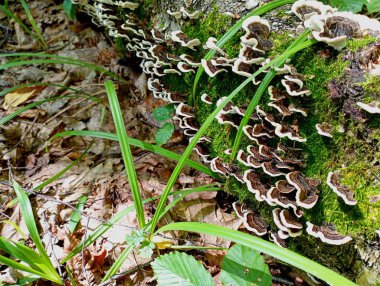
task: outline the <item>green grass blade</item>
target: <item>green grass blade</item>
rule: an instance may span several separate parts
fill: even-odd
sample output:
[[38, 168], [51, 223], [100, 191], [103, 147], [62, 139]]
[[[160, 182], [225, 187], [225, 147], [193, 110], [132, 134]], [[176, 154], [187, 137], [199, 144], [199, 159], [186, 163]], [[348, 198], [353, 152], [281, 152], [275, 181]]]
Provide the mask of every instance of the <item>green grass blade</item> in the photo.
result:
[[[9, 62], [0, 66], [0, 70], [5, 69], [12, 67], [26, 65], [45, 63], [68, 64], [75, 65], [91, 69], [96, 71], [100, 73], [103, 73], [107, 75], [124, 83], [129, 83], [125, 79], [112, 72], [94, 64], [84, 61], [72, 58], [61, 56], [42, 53], [30, 53], [24, 52], [22, 53], [8, 53], [0, 54], [0, 57], [20, 57], [22, 58], [15, 61]], [[47, 58], [46, 59], [22, 60], [26, 57]]]
[[[130, 144], [140, 148], [144, 150], [152, 152], [177, 161], [182, 157], [178, 154], [153, 144], [148, 143], [134, 138], [129, 137], [128, 139]], [[52, 140], [60, 137], [69, 136], [86, 136], [93, 137], [110, 140], [118, 141], [118, 138], [116, 134], [98, 131], [81, 130], [83, 131], [67, 131], [55, 134], [48, 140]], [[197, 170], [213, 177], [217, 179], [221, 179], [218, 175], [202, 164], [191, 160], [187, 159], [185, 163], [188, 166]]]
[[[215, 187], [215, 185], [206, 185], [204, 186], [203, 186], [187, 190], [185, 190], [175, 198], [172, 202], [167, 205], [161, 217], [162, 217], [171, 209], [181, 200], [187, 195], [198, 192], [202, 192], [217, 191], [221, 189], [219, 187]], [[102, 282], [103, 282], [109, 279], [114, 275], [115, 275], [118, 270], [129, 256], [134, 248], [137, 246], [135, 245], [128, 245], [117, 259], [109, 270], [106, 275], [102, 280]]]
[[[259, 16], [268, 12], [274, 9], [284, 5], [293, 3], [297, 0], [275, 0], [253, 10], [243, 17], [232, 26], [220, 39], [216, 44], [219, 47], [223, 47], [225, 43], [235, 35], [241, 28], [243, 23], [248, 17], [253, 16]], [[197, 85], [205, 69], [201, 66], [199, 66], [194, 80], [193, 91], [193, 96], [195, 96]], [[215, 55], [215, 50], [210, 50], [204, 57], [205, 60], [209, 60]]]
[[178, 196], [171, 201], [165, 208], [162, 212], [159, 218], [159, 220], [166, 215], [165, 214], [167, 213], [180, 201], [187, 195], [192, 193], [201, 192], [207, 192], [218, 191], [222, 189], [219, 187], [215, 187], [215, 185], [206, 185], [200, 187], [191, 189], [189, 192], [190, 193], [185, 193]]
[[21, 0], [21, 3], [24, 9], [29, 21], [31, 24], [42, 46], [46, 49], [47, 47], [46, 43], [39, 28], [38, 27], [33, 17], [25, 0]]
[[36, 224], [35, 219], [34, 221], [33, 211], [29, 201], [28, 197], [24, 191], [16, 181], [13, 181], [13, 187], [20, 201], [20, 208], [30, 235], [41, 257], [45, 262], [49, 269], [51, 280], [61, 285], [62, 283], [61, 279], [59, 275], [55, 270], [45, 250], [39, 235]]
[[[87, 154], [88, 150], [91, 148], [91, 144], [77, 159], [70, 163], [70, 164], [60, 171], [53, 176], [43, 182], [35, 187], [33, 190], [35, 192], [40, 190], [51, 183], [56, 180], [64, 174], [81, 161], [83, 157]], [[7, 204], [7, 207], [13, 207], [15, 204], [19, 202], [19, 198], [18, 197], [16, 198]]]
[[24, 239], [26, 241], [28, 239], [25, 234], [18, 225], [14, 222], [10, 220], [4, 220], [0, 222], [0, 223], [4, 223], [4, 224], [6, 223], [10, 225], [21, 235], [22, 239]]
[[16, 85], [8, 88], [6, 88], [1, 91], [0, 92], [0, 97], [6, 95], [6, 94], [22, 88], [36, 86], [51, 86], [58, 87], [62, 89], [69, 90], [78, 93], [80, 93], [88, 97], [98, 101], [99, 100], [95, 97], [89, 94], [82, 91], [82, 90], [71, 87], [58, 84], [51, 83], [47, 82], [36, 82], [34, 83], [29, 83]]
[[75, 229], [81, 218], [81, 212], [83, 211], [84, 207], [85, 204], [88, 198], [87, 196], [81, 196], [78, 201], [76, 208], [72, 213], [70, 217], [70, 219], [68, 223], [68, 228], [71, 233], [73, 233]]
[[[134, 206], [131, 205], [122, 211], [114, 215], [108, 222], [104, 223], [94, 230], [87, 238], [87, 239], [75, 247], [61, 262], [62, 264], [65, 263], [73, 257], [81, 252], [83, 248], [85, 248], [90, 245], [100, 237], [106, 232], [115, 224], [118, 222], [125, 216], [134, 210]], [[184, 197], [185, 196], [194, 193], [194, 190], [200, 191], [198, 187], [197, 189], [192, 189], [177, 191], [170, 193], [169, 196], [175, 195]], [[159, 196], [157, 197], [150, 198], [143, 201], [144, 204], [155, 201], [161, 197]]]
[[10, 255], [28, 264], [29, 266], [38, 271], [44, 273], [44, 260], [32, 249], [20, 243], [10, 240], [7, 239], [3, 237], [0, 237], [0, 249], [4, 251]]
[[107, 80], [105, 83], [105, 86], [110, 105], [110, 107], [112, 114], [118, 137], [124, 163], [132, 194], [133, 200], [136, 210], [137, 217], [139, 224], [140, 228], [143, 228], [145, 224], [144, 211], [142, 203], [142, 194], [140, 193], [138, 180], [134, 164], [133, 156], [130, 148], [129, 141], [126, 131], [123, 118], [121, 109], [119, 103], [114, 85], [111, 81]]
[[264, 92], [265, 92], [271, 81], [275, 76], [276, 75], [276, 71], [272, 69], [266, 74], [266, 75], [256, 91], [247, 109], [245, 114], [242, 119], [239, 126], [237, 134], [234, 140], [234, 144], [232, 150], [231, 156], [231, 160], [232, 162], [235, 158], [237, 153], [240, 146], [241, 140], [243, 136], [243, 127], [247, 125], [251, 115], [258, 104]]
[[10, 121], [24, 112], [33, 108], [41, 105], [47, 102], [55, 101], [58, 100], [66, 98], [72, 97], [74, 96], [58, 96], [60, 97], [55, 97], [49, 98], [44, 100], [31, 103], [21, 108], [20, 108], [14, 112], [0, 119], [0, 125], [2, 125]]
[[116, 274], [116, 273], [120, 268], [126, 259], [127, 259], [134, 249], [136, 245], [132, 244], [128, 244], [126, 247], [113, 264], [109, 270], [103, 278], [101, 282], [104, 282], [111, 278], [112, 276]]
[[162, 197], [158, 205], [154, 216], [152, 219], [151, 230], [149, 231], [153, 232], [158, 222], [158, 219], [166, 201], [168, 195], [175, 183], [184, 165], [185, 161], [190, 155], [193, 149], [198, 141], [204, 133], [216, 116], [225, 106], [236, 95], [249, 83], [258, 75], [268, 68], [280, 63], [284, 60], [300, 50], [310, 46], [316, 42], [315, 40], [309, 40], [304, 43], [284, 53], [261, 68], [248, 78], [235, 89], [231, 93], [207, 118], [201, 126], [185, 150], [167, 183], [166, 187], [162, 195]]
[[45, 277], [45, 274], [40, 272], [25, 265], [17, 262], [13, 260], [0, 255], [0, 264], [8, 265], [11, 268], [23, 271], [37, 275], [40, 277]]
[[8, 10], [6, 6], [4, 5], [0, 5], [0, 11], [4, 13], [7, 17], [15, 20], [24, 30], [26, 32], [32, 36], [32, 37], [37, 38], [37, 36], [21, 21], [15, 14]]
[[224, 227], [210, 224], [194, 222], [180, 222], [178, 223], [174, 223], [161, 227], [156, 233], [160, 232], [180, 230], [182, 231], [195, 232], [219, 237], [251, 248], [269, 255], [307, 272], [323, 280], [331, 285], [338, 286], [348, 286], [355, 285], [354, 283], [344, 277], [325, 267], [311, 260], [296, 253], [254, 236], [241, 232]]
[[[237, 154], [241, 141], [243, 134], [243, 127], [247, 125], [250, 117], [261, 98], [261, 97], [268, 87], [270, 83], [275, 76], [277, 72], [273, 69], [271, 69], [264, 78], [255, 93], [240, 123], [237, 134], [235, 138], [234, 145], [232, 149], [231, 160], [234, 160]], [[302, 43], [306, 40], [311, 31], [307, 30], [297, 38], [285, 51], [285, 52], [290, 50]], [[281, 66], [285, 63], [286, 59], [276, 65], [277, 66]]]
[[43, 64], [48, 63], [59, 64], [63, 64], [74, 65], [91, 69], [96, 71], [100, 73], [103, 73], [117, 79], [122, 81], [125, 82], [125, 80], [117, 76], [113, 73], [98, 66], [92, 64], [86, 63], [81, 63], [80, 61], [76, 61], [60, 59], [34, 59], [32, 60], [28, 60], [16, 61], [7, 63], [0, 66], [0, 70], [4, 70], [9, 68], [27, 65]]

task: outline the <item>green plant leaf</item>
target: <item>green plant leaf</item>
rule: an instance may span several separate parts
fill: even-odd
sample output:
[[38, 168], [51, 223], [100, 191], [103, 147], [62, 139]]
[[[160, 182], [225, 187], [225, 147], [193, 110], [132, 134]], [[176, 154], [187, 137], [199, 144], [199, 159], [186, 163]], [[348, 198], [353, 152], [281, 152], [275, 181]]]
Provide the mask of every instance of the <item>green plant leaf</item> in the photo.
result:
[[224, 258], [222, 264], [222, 270], [220, 276], [223, 285], [230, 286], [249, 286], [253, 285], [262, 286], [272, 286], [272, 278], [268, 266], [259, 252], [251, 248], [236, 243], [228, 252], [228, 253]]
[[114, 274], [115, 275], [120, 268], [124, 262], [129, 256], [132, 252], [134, 250], [135, 246], [134, 244], [128, 244], [121, 254], [120, 255], [103, 278], [101, 282], [104, 282], [111, 278]]
[[367, 2], [366, 6], [369, 13], [371, 14], [380, 12], [380, 1], [378, 0], [367, 0]]
[[122, 113], [115, 88], [113, 82], [108, 79], [105, 83], [106, 92], [109, 100], [112, 115], [116, 129], [118, 137], [126, 172], [129, 182], [132, 194], [132, 196], [140, 228], [143, 228], [145, 224], [144, 210], [142, 204], [142, 196], [139, 189], [139, 185], [137, 176], [134, 164], [133, 156], [130, 147], [129, 138], [126, 131], [123, 118]]
[[[260, 84], [248, 106], [248, 107], [241, 121], [235, 138], [231, 156], [231, 160], [235, 159], [238, 152], [243, 134], [243, 129], [248, 123], [251, 115], [258, 104], [263, 94], [266, 90], [273, 78], [276, 76], [277, 72], [272, 68], [266, 75]], [[286, 52], [292, 49], [301, 43], [305, 41], [312, 31], [307, 30], [302, 34], [290, 45], [288, 47], [285, 51]], [[283, 65], [286, 61], [286, 59], [282, 60], [284, 61], [278, 63], [278, 67]]]
[[144, 240], [141, 244], [141, 245], [138, 251], [139, 256], [141, 256], [143, 258], [151, 258], [153, 254], [153, 251], [155, 247], [155, 244], [147, 240]]
[[171, 137], [174, 131], [174, 125], [171, 123], [165, 123], [163, 126], [158, 129], [155, 138], [155, 143], [160, 146], [167, 143], [168, 141]]
[[330, 2], [331, 6], [335, 7], [342, 11], [350, 11], [354, 13], [360, 12], [362, 10], [363, 6], [367, 1], [365, 0], [330, 0]]
[[[86, 240], [85, 240], [74, 248], [61, 262], [62, 263], [66, 262], [77, 254], [78, 254], [85, 248], [90, 245], [100, 237], [116, 223], [122, 219], [126, 215], [134, 210], [134, 206], [130, 204], [127, 208], [116, 214], [109, 220], [98, 227], [88, 236]], [[220, 188], [214, 187], [203, 186], [201, 187], [173, 192], [168, 195], [184, 197], [187, 195], [197, 192], [212, 191], [220, 190]], [[152, 197], [143, 201], [144, 204], [154, 201], [160, 198], [160, 196], [156, 197]], [[149, 222], [147, 225], [151, 224]]]
[[166, 255], [162, 255], [157, 258], [151, 263], [158, 285], [165, 286], [175, 286], [179, 285], [186, 286], [214, 286], [215, 284], [209, 272], [207, 272], [200, 262], [196, 260], [191, 256], [184, 253], [178, 252], [172, 252]]
[[71, 20], [74, 20], [76, 17], [76, 5], [71, 2], [71, 0], [64, 0], [63, 4], [63, 8], [65, 12]]
[[[287, 4], [292, 4], [297, 0], [276, 0], [265, 4], [255, 9], [248, 13], [238, 21], [220, 38], [216, 44], [219, 47], [223, 47], [225, 43], [233, 37], [239, 30], [242, 26], [243, 21], [251, 16], [259, 16], [274, 9]], [[197, 85], [204, 71], [204, 67], [200, 66], [197, 71], [194, 81], [193, 88], [193, 96], [195, 96]], [[209, 60], [215, 55], [215, 50], [210, 50], [204, 57], [205, 60]]]
[[42, 47], [47, 48], [47, 46], [40, 29], [39, 28], [34, 20], [34, 19], [25, 0], [20, 0], [28, 19], [32, 26], [39, 40]]
[[168, 181], [164, 191], [162, 197], [157, 206], [156, 211], [152, 219], [151, 228], [151, 232], [154, 232], [156, 226], [161, 215], [163, 209], [166, 202], [167, 196], [173, 187], [183, 167], [185, 162], [193, 151], [193, 149], [201, 137], [220, 111], [226, 106], [228, 102], [232, 100], [247, 84], [252, 83], [252, 80], [268, 68], [272, 67], [277, 64], [281, 63], [284, 59], [288, 58], [292, 55], [299, 51], [311, 46], [317, 42], [316, 40], [312, 39], [313, 40], [308, 40], [294, 48], [290, 50], [285, 52], [259, 69], [249, 77], [231, 92], [229, 96], [224, 99], [220, 104], [206, 119], [192, 139], [186, 148], [178, 162], [178, 163]]
[[[155, 145], [133, 138], [129, 138], [129, 143], [144, 150], [159, 154], [168, 158], [178, 161], [182, 157], [178, 154]], [[55, 134], [48, 140], [52, 140], [60, 137], [69, 136], [86, 136], [93, 137], [110, 140], [118, 141], [118, 138], [116, 134], [99, 131], [85, 130], [80, 131], [67, 131]], [[211, 176], [217, 179], [220, 179], [218, 175], [202, 164], [188, 159], [186, 161], [186, 165]]]
[[19, 199], [20, 207], [23, 216], [30, 235], [38, 251], [40, 256], [44, 262], [45, 268], [45, 274], [49, 277], [49, 281], [50, 280], [61, 285], [62, 285], [61, 277], [56, 271], [50, 260], [50, 259], [46, 252], [39, 235], [36, 224], [35, 219], [34, 221], [33, 211], [28, 197], [24, 191], [16, 181], [13, 181], [13, 187]]
[[207, 234], [212, 236], [216, 236], [220, 238], [234, 242], [251, 248], [269, 255], [307, 272], [323, 280], [331, 285], [338, 286], [356, 286], [356, 284], [328, 268], [321, 265], [309, 259], [287, 249], [282, 248], [272, 243], [251, 235], [224, 227], [205, 223], [191, 222], [180, 222], [178, 223], [172, 223], [164, 226], [157, 230], [152, 236], [153, 236], [160, 232], [178, 230]]
[[170, 119], [173, 112], [174, 111], [173, 104], [171, 104], [164, 106], [155, 108], [152, 113], [154, 119], [159, 122], [164, 122]]
[[83, 195], [83, 196], [80, 197], [76, 206], [76, 208], [72, 213], [70, 217], [70, 219], [68, 223], [68, 228], [71, 233], [73, 233], [75, 229], [81, 218], [81, 212], [82, 212], [84, 208], [84, 204], [85, 204], [88, 198], [88, 197]]

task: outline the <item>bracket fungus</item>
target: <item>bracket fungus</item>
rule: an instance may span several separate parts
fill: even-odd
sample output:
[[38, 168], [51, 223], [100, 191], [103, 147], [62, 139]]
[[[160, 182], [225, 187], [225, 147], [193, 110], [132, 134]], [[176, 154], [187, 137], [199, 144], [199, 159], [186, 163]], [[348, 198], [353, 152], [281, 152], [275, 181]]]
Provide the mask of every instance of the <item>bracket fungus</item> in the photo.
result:
[[380, 112], [380, 102], [379, 100], [375, 100], [370, 103], [367, 104], [362, 102], [357, 102], [357, 105], [361, 108], [370, 113], [375, 114], [375, 113], [379, 114]]
[[175, 31], [171, 32], [170, 37], [174, 42], [178, 42], [179, 43], [184, 47], [186, 47], [190, 49], [195, 50], [195, 47], [199, 46], [202, 43], [198, 40], [200, 39], [192, 39], [188, 38], [188, 36], [180, 30]]
[[316, 125], [317, 133], [323, 136], [331, 138], [333, 137], [332, 132], [332, 125], [328, 124], [330, 123], [322, 122], [324, 123], [317, 123]]
[[241, 41], [245, 44], [250, 45], [253, 47], [263, 51], [269, 50], [272, 46], [272, 43], [268, 39], [270, 32], [270, 26], [268, 21], [258, 16], [251, 16], [244, 20], [242, 24], [242, 28], [246, 31], [245, 35], [241, 37]]
[[316, 187], [320, 185], [320, 181], [315, 179], [306, 178], [300, 171], [294, 171], [286, 174], [286, 178], [289, 184], [293, 186], [297, 189], [296, 196], [296, 201], [298, 206], [308, 209], [312, 208], [317, 203], [318, 199], [318, 194], [319, 192]]
[[226, 54], [222, 49], [217, 46], [217, 42], [218, 40], [214, 37], [209, 37], [206, 42], [204, 46], [202, 47], [205, 49], [213, 50], [217, 52], [221, 55], [224, 56]]
[[244, 215], [243, 225], [250, 231], [254, 232], [256, 235], [261, 236], [265, 235], [267, 232], [267, 228], [268, 226], [265, 221], [260, 215], [259, 213], [255, 212], [245, 212]]
[[202, 66], [207, 74], [210, 76], [208, 77], [214, 77], [218, 74], [222, 72], [227, 72], [227, 70], [219, 67], [219, 66], [214, 65], [211, 61], [212, 60], [207, 61], [204, 59], [202, 59], [201, 62]]
[[341, 184], [339, 178], [337, 174], [333, 172], [329, 172], [328, 175], [327, 180], [327, 184], [338, 196], [342, 198], [344, 202], [348, 205], [355, 205], [358, 203], [357, 202], [354, 197], [354, 193], [350, 188], [346, 186]]
[[310, 93], [309, 89], [304, 88], [304, 85], [302, 76], [298, 75], [285, 75], [283, 80], [281, 80], [282, 85], [286, 88], [287, 93], [292, 96], [298, 96], [309, 95]]
[[318, 15], [335, 12], [338, 9], [332, 7], [328, 5], [324, 5], [324, 4], [318, 1], [310, 0], [300, 0], [298, 1], [297, 1], [292, 5], [291, 10], [294, 14], [302, 20], [306, 20], [310, 18], [310, 17], [314, 15]]
[[306, 232], [311, 235], [317, 238], [320, 238], [323, 242], [334, 245], [341, 245], [346, 243], [352, 240], [353, 239], [349, 236], [343, 236], [341, 235], [331, 227], [327, 226], [317, 226], [309, 222], [306, 222], [307, 225]]

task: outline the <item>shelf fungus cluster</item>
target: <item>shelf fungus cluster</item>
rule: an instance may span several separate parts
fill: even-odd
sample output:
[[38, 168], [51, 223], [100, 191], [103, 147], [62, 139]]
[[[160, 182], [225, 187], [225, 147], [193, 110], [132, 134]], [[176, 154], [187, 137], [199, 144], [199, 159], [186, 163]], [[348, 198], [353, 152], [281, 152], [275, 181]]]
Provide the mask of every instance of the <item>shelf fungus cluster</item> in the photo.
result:
[[[270, 99], [266, 106], [258, 105], [250, 117], [249, 124], [243, 127], [244, 134], [251, 140], [251, 145], [238, 152], [237, 163], [226, 163], [219, 157], [213, 158], [208, 150], [210, 138], [202, 137], [194, 148], [204, 163], [209, 165], [212, 170], [227, 177], [233, 177], [241, 183], [246, 185], [257, 201], [273, 206], [273, 219], [277, 229], [270, 229], [258, 212], [250, 210], [244, 204], [234, 203], [233, 207], [247, 229], [260, 236], [266, 235], [278, 245], [285, 247], [284, 239], [301, 235], [303, 230], [302, 218], [304, 209], [309, 209], [315, 206], [319, 197], [319, 180], [307, 177], [301, 172], [305, 165], [301, 148], [296, 148], [307, 140], [298, 130], [297, 122], [300, 118], [307, 117], [308, 111], [302, 107], [302, 100], [311, 93], [304, 85], [304, 79], [290, 63], [275, 67], [279, 79], [280, 87], [269, 86], [268, 91]], [[155, 28], [146, 29], [131, 12], [139, 6], [138, 2], [99, 0], [92, 6], [87, 4], [89, 14], [101, 25], [107, 28], [112, 37], [126, 39], [126, 49], [141, 60], [141, 69], [147, 77], [147, 87], [154, 97], [174, 104], [176, 108], [175, 119], [186, 137], [190, 142], [199, 129], [194, 108], [187, 104], [187, 95], [168, 90], [161, 78], [169, 74], [195, 73], [196, 69], [201, 66], [209, 77], [214, 77], [223, 72], [231, 72], [249, 78], [261, 67], [268, 63], [269, 59], [266, 54], [274, 45], [269, 39], [271, 30], [269, 22], [258, 16], [251, 16], [244, 20], [242, 27], [245, 33], [240, 39], [240, 50], [237, 58], [231, 58], [222, 48], [218, 47], [216, 38], [210, 36], [204, 44], [198, 39], [192, 39], [180, 30], [173, 31], [159, 30]], [[359, 37], [378, 27], [372, 22], [365, 25], [354, 15], [347, 13], [338, 13], [335, 9], [315, 1], [300, 0], [293, 5], [292, 11], [304, 22], [304, 26], [310, 28], [315, 39], [322, 41], [338, 49], [343, 47], [347, 38]], [[239, 107], [230, 102], [215, 117], [220, 124], [238, 128], [246, 111], [246, 107]], [[326, 227], [317, 227], [308, 223], [307, 232], [327, 243], [340, 244], [349, 240]], [[351, 192], [339, 182], [335, 175], [330, 175], [328, 181], [333, 190], [349, 204], [353, 204], [354, 200]], [[198, 11], [190, 12], [183, 7], [178, 11], [167, 10], [168, 14], [175, 19], [196, 19], [202, 15]], [[111, 13], [110, 5], [116, 5], [131, 11], [123, 22]], [[199, 60], [189, 54], [201, 49], [215, 51], [213, 58]], [[218, 106], [225, 98], [215, 99], [204, 93], [200, 98], [203, 104]], [[316, 125], [319, 134], [330, 137], [332, 128], [326, 123]], [[190, 53], [179, 55], [175, 53], [179, 46]], [[369, 107], [357, 104], [361, 107], [372, 111], [378, 109], [378, 105]], [[253, 83], [257, 85], [262, 79], [254, 78]], [[225, 154], [231, 154], [231, 150], [226, 150]]]
[[340, 50], [346, 46], [347, 39], [359, 38], [372, 33], [380, 32], [380, 24], [377, 20], [368, 18], [367, 16], [356, 14], [351, 13], [353, 12], [337, 12], [337, 9], [333, 8], [329, 5], [325, 5], [317, 1], [299, 0], [292, 5], [292, 10], [304, 23], [304, 27], [312, 30], [313, 37], [318, 41], [323, 42], [336, 49]]

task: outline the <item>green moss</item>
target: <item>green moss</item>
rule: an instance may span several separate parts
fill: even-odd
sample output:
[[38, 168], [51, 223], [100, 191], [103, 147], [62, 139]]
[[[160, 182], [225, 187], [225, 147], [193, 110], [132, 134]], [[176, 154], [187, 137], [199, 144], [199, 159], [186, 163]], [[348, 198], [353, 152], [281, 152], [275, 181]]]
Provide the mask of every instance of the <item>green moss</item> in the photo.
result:
[[380, 95], [380, 77], [378, 77], [374, 75], [369, 75], [366, 79], [366, 81], [360, 84], [359, 84], [364, 90], [364, 97], [361, 101], [366, 102], [364, 103], [369, 103], [376, 99], [379, 99]]
[[376, 42], [376, 38], [370, 35], [367, 36], [361, 39], [352, 39], [347, 41], [347, 43], [346, 48], [351, 51], [355, 52], [359, 50], [361, 48], [368, 46], [368, 45]]

